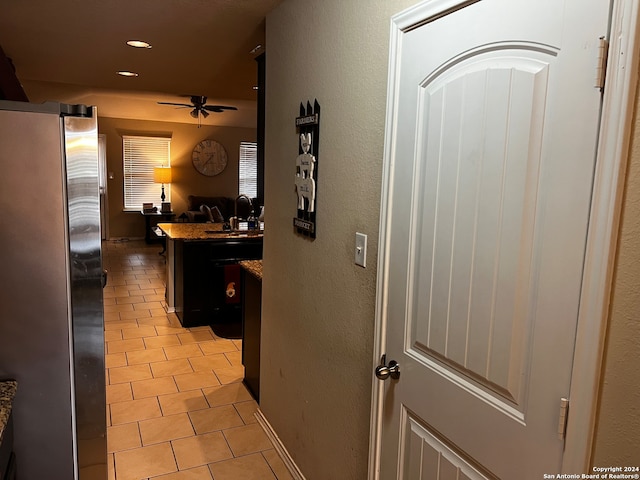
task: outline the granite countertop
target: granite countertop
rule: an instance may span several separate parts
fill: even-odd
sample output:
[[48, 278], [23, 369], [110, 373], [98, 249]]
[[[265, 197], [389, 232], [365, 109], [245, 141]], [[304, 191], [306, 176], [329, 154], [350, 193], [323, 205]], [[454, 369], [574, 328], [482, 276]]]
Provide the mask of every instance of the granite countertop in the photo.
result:
[[223, 223], [159, 223], [158, 226], [171, 240], [221, 240], [249, 238], [259, 238], [263, 236], [262, 232], [260, 233], [253, 232], [249, 233], [244, 231], [237, 232], [223, 231]]
[[240, 266], [250, 273], [260, 281], [262, 281], [263, 269], [263, 265], [262, 260], [244, 260], [239, 262]]
[[13, 400], [17, 390], [17, 381], [0, 381], [0, 438], [2, 438], [3, 434], [11, 413]]

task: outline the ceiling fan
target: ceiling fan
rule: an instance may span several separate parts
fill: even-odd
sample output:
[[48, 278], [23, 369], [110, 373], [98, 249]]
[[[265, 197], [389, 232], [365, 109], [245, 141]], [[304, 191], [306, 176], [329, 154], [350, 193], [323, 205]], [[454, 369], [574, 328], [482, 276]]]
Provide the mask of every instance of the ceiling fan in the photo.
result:
[[192, 104], [167, 102], [157, 102], [158, 104], [192, 108], [190, 115], [194, 118], [199, 119], [200, 114], [204, 118], [209, 117], [209, 112], [220, 113], [224, 112], [226, 110], [237, 110], [237, 108], [233, 106], [217, 105], [206, 105], [207, 97], [205, 96], [193, 95], [189, 97]]

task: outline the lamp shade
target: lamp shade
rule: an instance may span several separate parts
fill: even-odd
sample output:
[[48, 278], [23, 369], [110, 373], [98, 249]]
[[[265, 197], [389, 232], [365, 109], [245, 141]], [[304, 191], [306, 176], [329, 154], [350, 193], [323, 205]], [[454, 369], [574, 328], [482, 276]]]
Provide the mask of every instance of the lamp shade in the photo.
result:
[[167, 184], [171, 183], [172, 178], [171, 167], [154, 167], [153, 178], [154, 176], [154, 183], [158, 183]]

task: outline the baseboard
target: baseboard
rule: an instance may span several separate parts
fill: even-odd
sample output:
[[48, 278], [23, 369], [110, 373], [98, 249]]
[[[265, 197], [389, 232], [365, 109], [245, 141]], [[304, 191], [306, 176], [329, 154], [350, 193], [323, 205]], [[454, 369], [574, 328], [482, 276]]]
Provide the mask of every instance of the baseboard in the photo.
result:
[[254, 415], [262, 428], [273, 444], [276, 451], [294, 480], [306, 480], [303, 474], [297, 466], [268, 421], [260, 409], [258, 408]]

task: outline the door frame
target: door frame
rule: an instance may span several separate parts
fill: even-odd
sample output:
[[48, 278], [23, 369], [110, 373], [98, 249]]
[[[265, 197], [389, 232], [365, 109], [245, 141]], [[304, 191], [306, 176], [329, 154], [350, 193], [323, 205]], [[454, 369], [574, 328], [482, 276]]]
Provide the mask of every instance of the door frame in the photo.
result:
[[[571, 414], [568, 418], [562, 473], [588, 472], [591, 455], [601, 377], [601, 371], [617, 242], [619, 233], [619, 223], [629, 149], [638, 75], [639, 43], [638, 38], [638, 19], [640, 0], [611, 0], [611, 13], [608, 36], [610, 41], [598, 143], [580, 303], [570, 390]], [[478, 0], [426, 0], [391, 17], [387, 97], [377, 272], [374, 350], [372, 368], [372, 400], [370, 430], [368, 480], [379, 480], [381, 455], [384, 384], [373, 375], [373, 371], [385, 350], [387, 322], [387, 290], [390, 265], [388, 250], [390, 242], [390, 188], [392, 181], [391, 163], [393, 159], [393, 124], [397, 114], [397, 75], [403, 35], [437, 12], [458, 8]]]

